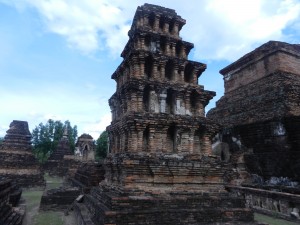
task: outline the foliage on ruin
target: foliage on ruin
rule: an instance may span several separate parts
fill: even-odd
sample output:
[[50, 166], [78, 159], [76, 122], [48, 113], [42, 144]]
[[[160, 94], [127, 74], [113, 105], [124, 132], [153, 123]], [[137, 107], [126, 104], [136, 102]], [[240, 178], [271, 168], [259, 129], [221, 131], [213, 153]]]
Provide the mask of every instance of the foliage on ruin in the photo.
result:
[[56, 121], [49, 119], [46, 124], [41, 123], [33, 129], [32, 133], [32, 137], [33, 151], [36, 156], [39, 160], [41, 162], [45, 162], [50, 155], [56, 148], [61, 138], [63, 137], [64, 129], [66, 127], [68, 131], [68, 135], [70, 147], [73, 152], [74, 152], [75, 148], [75, 144], [77, 137], [77, 127], [76, 125], [72, 127], [70, 122], [68, 120], [64, 122], [64, 123], [58, 120]]
[[108, 135], [107, 131], [103, 131], [99, 137], [96, 142], [96, 160], [100, 160], [105, 158], [107, 156], [108, 146]]

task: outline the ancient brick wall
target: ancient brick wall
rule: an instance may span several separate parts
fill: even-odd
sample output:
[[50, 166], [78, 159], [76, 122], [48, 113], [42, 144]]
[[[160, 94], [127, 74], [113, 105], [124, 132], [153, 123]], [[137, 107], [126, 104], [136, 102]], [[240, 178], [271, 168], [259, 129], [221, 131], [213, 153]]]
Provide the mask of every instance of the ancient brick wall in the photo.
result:
[[7, 225], [21, 225], [24, 215], [24, 210], [19, 210], [12, 208], [12, 207], [9, 202], [10, 196], [12, 192], [12, 185], [11, 181], [2, 177], [0, 177], [0, 224]]
[[294, 189], [298, 192], [297, 194], [289, 193], [287, 189], [283, 190], [277, 187], [271, 186], [273, 187], [244, 187], [228, 186], [227, 188], [232, 192], [238, 195], [245, 195], [247, 207], [254, 209], [257, 212], [269, 215], [278, 217], [289, 220], [300, 221], [299, 210], [300, 212], [300, 200], [299, 189]]
[[86, 163], [82, 163], [78, 168], [75, 173], [74, 177], [70, 178], [70, 182], [76, 187], [80, 187], [83, 192], [85, 193], [89, 193], [90, 189], [95, 186], [98, 186], [100, 182], [104, 180], [105, 170], [102, 163], [92, 162], [88, 162]]
[[212, 119], [218, 122], [223, 126], [222, 135], [229, 132], [232, 138], [239, 139], [244, 149], [250, 150], [254, 154], [245, 154], [245, 160], [246, 164], [250, 172], [258, 174], [267, 179], [272, 176], [286, 176], [294, 179], [299, 180], [300, 174], [299, 128], [300, 108], [299, 104], [300, 92], [300, 65], [299, 60], [300, 56], [299, 45], [292, 45], [285, 43], [271, 41], [251, 52], [232, 64], [220, 71], [224, 75], [225, 89], [225, 95], [216, 103], [216, 107], [208, 112], [207, 116]]
[[40, 204], [40, 210], [67, 210], [68, 206], [70, 206], [80, 194], [80, 190], [79, 188], [71, 187], [61, 187], [53, 189], [47, 190], [43, 193]]
[[300, 76], [300, 64], [299, 57], [300, 45], [291, 45], [281, 42], [270, 41], [262, 46], [247, 54], [235, 62], [221, 70], [220, 72], [224, 77], [225, 94], [230, 92], [243, 86], [247, 85], [264, 77], [277, 72], [280, 71], [284, 73], [291, 73]]

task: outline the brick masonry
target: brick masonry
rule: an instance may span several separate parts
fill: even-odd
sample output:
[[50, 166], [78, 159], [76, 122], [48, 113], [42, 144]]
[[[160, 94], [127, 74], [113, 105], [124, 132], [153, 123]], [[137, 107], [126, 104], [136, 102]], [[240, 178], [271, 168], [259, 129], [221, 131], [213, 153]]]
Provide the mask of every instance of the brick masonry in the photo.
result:
[[220, 71], [224, 77], [225, 95], [216, 103], [216, 107], [208, 112], [207, 116], [222, 125], [221, 136], [227, 136], [227, 143], [232, 146], [228, 141], [230, 136], [239, 140], [244, 149], [251, 153], [245, 155], [245, 162], [250, 172], [258, 174], [266, 179], [272, 176], [283, 176], [299, 181], [300, 177], [300, 110], [299, 100], [300, 96], [300, 46], [281, 42], [270, 41], [244, 56], [240, 59]]
[[8, 178], [15, 181], [19, 185], [22, 187], [45, 186], [45, 182], [43, 177], [43, 173], [36, 158], [34, 156], [32, 152], [31, 141], [31, 134], [28, 127], [28, 123], [25, 121], [19, 121], [15, 120], [10, 124], [10, 128], [7, 130], [2, 146], [0, 146], [0, 176]]
[[224, 189], [224, 184], [235, 176], [230, 164], [222, 163], [219, 157], [212, 156], [211, 139], [220, 127], [205, 117], [204, 108], [215, 95], [215, 92], [204, 90], [203, 86], [198, 84], [198, 78], [206, 68], [205, 64], [188, 60], [188, 55], [194, 44], [182, 40], [179, 33], [186, 21], [179, 16], [174, 10], [150, 4], [146, 4], [137, 8], [129, 34], [129, 40], [122, 53], [123, 61], [112, 76], [118, 85], [116, 91], [109, 100], [112, 113], [112, 123], [107, 129], [109, 136], [109, 154], [104, 164], [106, 172], [104, 181], [100, 183], [99, 187], [92, 188], [90, 194], [85, 195], [83, 202], [76, 204], [75, 208], [78, 214], [79, 223], [102, 225], [149, 224], [153, 225], [164, 224], [187, 224], [191, 225], [202, 224], [254, 224], [252, 211], [246, 208], [243, 199], [233, 197]]

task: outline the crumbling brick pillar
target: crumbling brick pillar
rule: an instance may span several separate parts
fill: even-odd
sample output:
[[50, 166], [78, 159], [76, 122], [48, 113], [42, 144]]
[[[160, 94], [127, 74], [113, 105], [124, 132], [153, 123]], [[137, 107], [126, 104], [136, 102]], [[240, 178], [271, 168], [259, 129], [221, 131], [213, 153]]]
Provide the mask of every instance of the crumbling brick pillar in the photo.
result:
[[156, 31], [160, 30], [159, 29], [159, 25], [160, 21], [159, 23], [160, 19], [160, 16], [159, 15], [155, 15], [154, 25], [153, 29]]
[[145, 58], [140, 58], [139, 61], [140, 64], [139, 65], [140, 73], [139, 71], [140, 77], [141, 78], [145, 78]]
[[175, 22], [173, 28], [172, 33], [175, 37], [179, 37], [179, 26], [178, 22]]
[[142, 17], [140, 18], [143, 19], [143, 24], [142, 22], [143, 26], [149, 26], [149, 14], [146, 14]]
[[137, 152], [138, 150], [138, 135], [135, 128], [132, 125], [130, 128], [130, 132], [128, 145], [130, 146], [130, 151], [133, 152]]
[[174, 42], [170, 42], [170, 50], [171, 56], [176, 57], [176, 43]]
[[186, 51], [186, 47], [183, 45], [182, 44], [180, 51], [180, 57], [184, 58], [185, 60], [187, 58]]
[[161, 75], [158, 73], [158, 68], [159, 64], [158, 61], [155, 60], [153, 63], [153, 78], [154, 80], [159, 79], [157, 78]]
[[169, 18], [165, 18], [165, 23], [164, 24], [163, 31], [166, 35], [169, 31], [169, 27], [170, 19]]
[[202, 138], [202, 152], [204, 155], [208, 155], [208, 156], [212, 155], [212, 146], [211, 139], [210, 135], [206, 134], [204, 134], [204, 136]]
[[178, 81], [180, 82], [184, 82], [184, 65], [179, 65], [178, 68]]

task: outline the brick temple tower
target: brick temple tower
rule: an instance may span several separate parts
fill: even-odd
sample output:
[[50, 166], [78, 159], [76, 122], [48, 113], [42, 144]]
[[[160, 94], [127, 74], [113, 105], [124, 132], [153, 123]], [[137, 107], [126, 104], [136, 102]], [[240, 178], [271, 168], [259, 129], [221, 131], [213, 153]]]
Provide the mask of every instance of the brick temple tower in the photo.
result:
[[204, 108], [215, 95], [215, 92], [204, 90], [204, 86], [198, 85], [198, 79], [206, 68], [206, 64], [188, 60], [188, 55], [194, 44], [182, 40], [178, 33], [186, 22], [172, 10], [147, 4], [137, 9], [132, 26], [129, 32], [129, 40], [122, 53], [123, 61], [112, 76], [117, 84], [117, 90], [109, 101], [112, 113], [112, 122], [108, 129], [110, 141], [110, 152], [114, 154], [129, 152], [159, 153], [198, 154], [210, 154], [211, 150], [210, 136], [215, 127], [204, 118]]
[[211, 156], [211, 139], [219, 127], [205, 117], [204, 108], [213, 97], [216, 92], [206, 91], [203, 86], [198, 85], [198, 78], [206, 68], [206, 64], [188, 60], [188, 55], [194, 44], [182, 40], [178, 33], [186, 22], [174, 10], [154, 5], [146, 4], [137, 8], [129, 34], [129, 40], [121, 55], [124, 59], [112, 76], [117, 84], [117, 89], [109, 101], [112, 113], [112, 122], [108, 128], [110, 151], [105, 162], [106, 173], [104, 181], [100, 183], [99, 187], [92, 189], [90, 194], [85, 196], [84, 201], [77, 209], [87, 208], [85, 212], [89, 211], [91, 219], [96, 225], [111, 224], [151, 224], [155, 225], [178, 224], [207, 224], [219, 222], [238, 221], [237, 225], [254, 220], [251, 210], [245, 209], [243, 199], [230, 197], [224, 189], [224, 180], [232, 178], [232, 171], [230, 166], [221, 162], [219, 158]]

